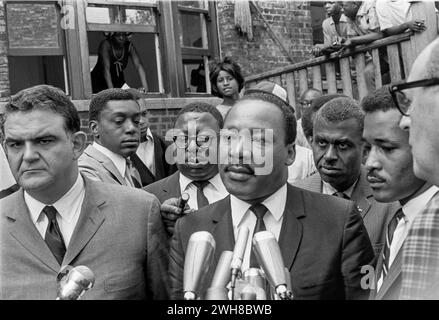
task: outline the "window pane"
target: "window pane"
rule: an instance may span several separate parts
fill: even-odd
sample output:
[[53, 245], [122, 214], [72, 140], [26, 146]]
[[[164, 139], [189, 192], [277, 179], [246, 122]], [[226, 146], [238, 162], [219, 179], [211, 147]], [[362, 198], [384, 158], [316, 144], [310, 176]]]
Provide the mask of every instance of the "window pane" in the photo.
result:
[[193, 8], [205, 9], [207, 8], [207, 4], [206, 1], [202, 0], [198, 1], [179, 1], [178, 4], [180, 6], [188, 7]]
[[89, 6], [86, 10], [86, 18], [88, 23], [98, 23], [103, 24], [118, 23], [118, 18], [117, 7], [97, 7]]
[[181, 30], [180, 41], [181, 45], [185, 47], [189, 47], [204, 48], [203, 44], [202, 31], [201, 19], [199, 14], [194, 14], [180, 13], [180, 22]]
[[183, 60], [184, 73], [185, 85], [185, 92], [192, 92], [205, 93], [207, 92], [206, 87], [206, 78], [204, 64], [203, 60]]
[[153, 9], [123, 9], [121, 13], [122, 13], [122, 23], [127, 24], [145, 25], [154, 26], [156, 25], [155, 17], [154, 14]]

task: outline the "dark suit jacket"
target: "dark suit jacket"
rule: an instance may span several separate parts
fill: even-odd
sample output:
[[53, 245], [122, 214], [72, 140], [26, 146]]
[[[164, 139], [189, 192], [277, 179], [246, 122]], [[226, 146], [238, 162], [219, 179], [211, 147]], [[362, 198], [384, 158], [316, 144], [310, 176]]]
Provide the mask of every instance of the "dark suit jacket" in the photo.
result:
[[[347, 299], [368, 298], [370, 290], [363, 290], [360, 286], [360, 281], [363, 276], [360, 272], [361, 266], [373, 264], [374, 252], [361, 218], [352, 202], [330, 196], [314, 193], [288, 185], [287, 198], [279, 240], [279, 244], [285, 265], [290, 270], [293, 295], [298, 299]], [[213, 265], [209, 269], [205, 282], [200, 291], [203, 296], [212, 279], [214, 271], [223, 250], [233, 250], [234, 244], [234, 238], [230, 204], [230, 196], [201, 209], [196, 213], [185, 216], [177, 221], [171, 247], [169, 272], [171, 279], [171, 298], [178, 299], [183, 298], [183, 278], [184, 258], [189, 238], [196, 231], [209, 231], [216, 240], [216, 248]]]
[[151, 173], [145, 164], [141, 161], [133, 161], [133, 166], [137, 169], [140, 174], [142, 186], [146, 186], [162, 179], [168, 176], [177, 170], [176, 166], [168, 164], [165, 157], [166, 148], [168, 147], [169, 143], [166, 143], [163, 138], [153, 133], [154, 149], [155, 171], [155, 176], [151, 174]]
[[398, 300], [401, 288], [402, 280], [402, 246], [389, 269], [389, 271], [382, 284], [379, 291], [377, 293], [377, 283], [381, 275], [383, 262], [382, 253], [379, 256], [376, 269], [375, 278], [375, 288], [371, 292], [370, 299], [381, 300]]
[[[366, 179], [366, 170], [362, 168], [360, 176], [351, 196], [351, 200], [354, 201], [357, 206], [367, 231], [377, 257], [382, 249], [385, 241], [386, 227], [391, 218], [400, 207], [399, 202], [387, 203], [381, 203], [376, 201], [373, 196], [372, 191]], [[293, 185], [307, 190], [320, 193], [322, 192], [322, 180], [320, 175], [318, 172], [313, 175], [303, 180], [297, 182]]]
[[159, 181], [153, 183], [143, 188], [143, 190], [153, 194], [158, 198], [161, 203], [168, 199], [181, 196], [179, 177], [180, 172], [176, 171], [171, 175]]
[[[161, 224], [158, 200], [152, 195], [136, 189], [93, 181], [85, 178], [85, 196], [80, 215], [61, 266], [69, 265], [74, 266], [85, 265], [93, 271], [96, 279], [94, 287], [84, 294], [83, 299], [142, 299], [146, 298], [163, 299], [168, 298], [166, 267], [159, 264], [167, 258], [168, 252], [163, 250], [162, 241], [166, 236]], [[55, 300], [57, 292], [57, 276], [61, 267], [31, 220], [24, 198], [23, 189], [2, 200], [0, 223], [0, 299], [42, 299]]]

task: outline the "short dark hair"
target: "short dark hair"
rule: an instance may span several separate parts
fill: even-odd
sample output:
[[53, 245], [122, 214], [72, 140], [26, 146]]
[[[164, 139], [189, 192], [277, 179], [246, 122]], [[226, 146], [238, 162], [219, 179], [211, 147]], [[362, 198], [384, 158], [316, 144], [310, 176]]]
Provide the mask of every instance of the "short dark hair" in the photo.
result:
[[340, 97], [331, 100], [324, 104], [320, 110], [316, 113], [316, 117], [314, 120], [314, 122], [319, 118], [323, 119], [324, 121], [332, 123], [336, 123], [341, 122], [346, 120], [355, 119], [358, 123], [360, 131], [363, 131], [364, 125], [364, 113], [361, 109], [358, 102], [352, 98], [346, 97]]
[[179, 117], [186, 113], [192, 112], [205, 113], [209, 113], [217, 120], [219, 128], [222, 129], [224, 124], [224, 122], [223, 118], [221, 114], [216, 108], [216, 107], [208, 103], [203, 102], [199, 101], [195, 101], [197, 102], [192, 102], [187, 104], [182, 107], [178, 113], [175, 121], [174, 122], [174, 128]]
[[390, 92], [390, 85], [385, 85], [364, 97], [361, 102], [361, 106], [364, 112], [368, 113], [372, 113], [378, 111], [387, 111], [393, 109], [398, 109], [394, 102], [392, 96]]
[[[259, 100], [271, 103], [278, 107], [281, 111], [285, 120], [284, 126], [285, 132], [285, 144], [290, 144], [295, 142], [296, 136], [297, 125], [294, 110], [290, 105], [280, 98], [274, 94], [269, 93], [260, 91], [260, 92], [253, 91], [255, 92], [246, 93], [239, 101], [252, 100]], [[227, 114], [226, 120], [228, 116]]]
[[[30, 112], [36, 110], [40, 110], [51, 111], [63, 117], [65, 121], [65, 129], [73, 133], [80, 131], [80, 119], [77, 109], [69, 98], [61, 89], [48, 85], [37, 85], [20, 91], [16, 94], [10, 97], [10, 101], [6, 104], [5, 109], [4, 117], [3, 121], [6, 121], [8, 115], [18, 112]], [[4, 127], [2, 124], [2, 131], [4, 131]]]
[[327, 94], [315, 99], [311, 104], [310, 108], [305, 109], [302, 115], [302, 126], [304, 134], [307, 138], [312, 137], [313, 135], [313, 126], [314, 116], [317, 111], [327, 102], [333, 99], [341, 97], [348, 97], [342, 94]]
[[239, 91], [241, 91], [244, 86], [244, 78], [241, 72], [240, 66], [230, 57], [225, 57], [222, 61], [215, 63], [211, 63], [210, 70], [210, 78], [212, 93], [216, 97], [223, 98], [222, 94], [218, 90], [217, 84], [216, 84], [220, 71], [225, 71], [235, 78], [238, 83]]
[[90, 103], [89, 112], [89, 121], [98, 120], [100, 115], [102, 111], [106, 106], [107, 102], [114, 100], [134, 100], [137, 104], [137, 98], [132, 92], [118, 88], [110, 88], [112, 89], [107, 89], [100, 92], [95, 95], [92, 99]]

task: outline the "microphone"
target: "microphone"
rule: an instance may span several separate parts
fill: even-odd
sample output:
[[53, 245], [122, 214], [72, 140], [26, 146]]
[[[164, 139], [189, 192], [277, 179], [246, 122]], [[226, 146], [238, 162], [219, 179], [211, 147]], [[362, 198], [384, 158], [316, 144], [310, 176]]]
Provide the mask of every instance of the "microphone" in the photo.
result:
[[275, 292], [281, 300], [291, 300], [293, 297], [292, 292], [288, 288], [288, 281], [285, 272], [285, 268], [279, 245], [274, 235], [268, 231], [262, 231], [255, 234], [253, 238], [253, 249], [255, 252], [256, 258], [263, 269], [271, 285], [275, 288]]
[[84, 293], [86, 291], [93, 287], [95, 281], [95, 277], [92, 271], [88, 267], [84, 266], [77, 266], [68, 271], [64, 278], [60, 280], [60, 285], [58, 289], [57, 296], [56, 300], [78, 300]]
[[269, 289], [268, 283], [262, 270], [258, 268], [250, 268], [243, 272], [243, 277], [244, 281], [248, 283], [249, 285], [253, 286], [253, 290], [255, 291], [257, 300], [267, 300], [267, 292]]
[[257, 300], [257, 294], [253, 286], [254, 285], [248, 284], [243, 289], [241, 293], [241, 300]]
[[184, 275], [183, 279], [184, 295], [184, 300], [194, 300], [198, 298], [197, 292], [204, 279], [213, 260], [216, 243], [213, 237], [208, 231], [200, 231], [192, 234], [189, 240], [185, 257], [184, 266]]
[[182, 193], [181, 197], [179, 199], [179, 204], [180, 214], [182, 214], [184, 213], [184, 209], [186, 205], [189, 200], [190, 197], [188, 193]]
[[231, 279], [232, 301], [234, 298], [234, 291], [236, 280], [240, 272], [248, 239], [249, 235], [249, 229], [246, 227], [241, 227], [238, 231], [237, 239], [234, 247], [232, 260], [231, 263]]
[[231, 273], [231, 263], [233, 255], [233, 251], [226, 250], [222, 252], [222, 253], [219, 259], [211, 284], [210, 288], [206, 291], [206, 300], [228, 300], [228, 290], [226, 287], [229, 281]]

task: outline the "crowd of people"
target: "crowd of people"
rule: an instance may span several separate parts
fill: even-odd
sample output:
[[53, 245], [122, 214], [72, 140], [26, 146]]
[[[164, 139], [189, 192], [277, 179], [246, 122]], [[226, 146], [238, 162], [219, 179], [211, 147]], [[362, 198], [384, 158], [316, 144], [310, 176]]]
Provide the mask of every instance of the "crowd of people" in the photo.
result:
[[[69, 97], [60, 89], [45, 84], [25, 89], [12, 96], [6, 105], [2, 125], [0, 212], [0, 299], [57, 299], [66, 267], [87, 266], [95, 274], [94, 287], [84, 295], [83, 299], [183, 299], [185, 258], [192, 234], [208, 230], [216, 244], [213, 262], [196, 293], [204, 299], [222, 252], [233, 251], [240, 230], [251, 230], [243, 252], [241, 271], [262, 267], [252, 249], [252, 235], [262, 231], [270, 231], [277, 241], [291, 281], [288, 285], [295, 299], [439, 299], [439, 130], [436, 122], [439, 118], [439, 38], [426, 47], [416, 59], [406, 82], [386, 85], [373, 90], [359, 102], [342, 94], [325, 94], [313, 88], [302, 93], [299, 106], [293, 108], [288, 100], [286, 88], [266, 80], [244, 90], [244, 79], [238, 64], [228, 57], [212, 66], [210, 77], [213, 93], [224, 100], [218, 107], [198, 100], [181, 107], [171, 131], [164, 138], [154, 134], [149, 127], [148, 103], [141, 91], [116, 88], [105, 89], [93, 96], [89, 108], [89, 128], [94, 140], [88, 144], [86, 134], [81, 130], [79, 114]], [[347, 20], [337, 10], [337, 2], [326, 4], [331, 10], [329, 27], [343, 33]], [[361, 26], [370, 9], [354, 2]], [[372, 281], [365, 281], [365, 267], [373, 269]], [[350, 16], [350, 4], [345, 4], [345, 12]], [[182, 201], [182, 194], [189, 196], [186, 203]]]

